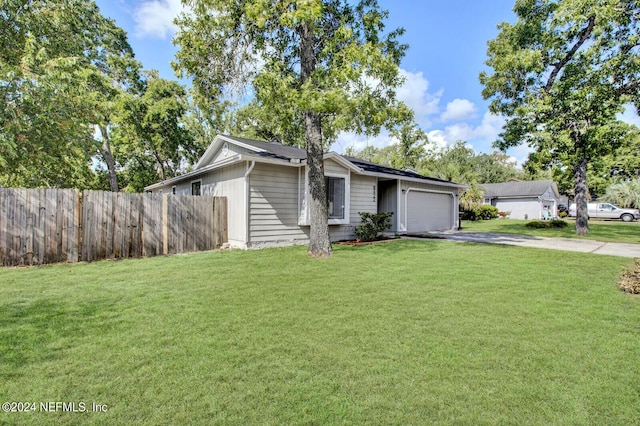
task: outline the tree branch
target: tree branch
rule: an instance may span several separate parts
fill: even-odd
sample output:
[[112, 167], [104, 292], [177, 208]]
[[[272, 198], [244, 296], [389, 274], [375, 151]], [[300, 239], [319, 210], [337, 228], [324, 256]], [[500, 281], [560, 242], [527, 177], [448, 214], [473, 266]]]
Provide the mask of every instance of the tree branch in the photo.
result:
[[589, 37], [595, 25], [595, 17], [591, 16], [589, 19], [586, 27], [582, 30], [576, 43], [560, 62], [556, 63], [554, 67], [544, 88], [545, 92], [549, 92], [557, 77], [560, 72], [565, 65], [573, 58], [575, 54], [586, 41]]

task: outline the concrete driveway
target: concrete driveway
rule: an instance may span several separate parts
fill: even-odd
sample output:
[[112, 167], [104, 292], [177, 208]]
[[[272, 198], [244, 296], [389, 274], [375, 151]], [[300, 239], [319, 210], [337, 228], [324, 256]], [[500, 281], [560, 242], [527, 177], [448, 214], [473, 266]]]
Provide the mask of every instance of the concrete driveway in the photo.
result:
[[443, 238], [448, 240], [455, 241], [500, 244], [549, 249], [590, 253], [636, 258], [640, 258], [640, 244], [603, 242], [600, 241], [564, 238], [552, 238], [505, 234], [472, 232], [458, 231], [448, 231], [446, 232], [428, 232], [431, 235]]

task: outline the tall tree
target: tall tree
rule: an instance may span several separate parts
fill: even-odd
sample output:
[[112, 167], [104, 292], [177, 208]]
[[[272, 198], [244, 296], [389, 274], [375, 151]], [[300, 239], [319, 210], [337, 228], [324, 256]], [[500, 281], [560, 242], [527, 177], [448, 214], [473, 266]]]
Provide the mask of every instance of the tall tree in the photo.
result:
[[92, 0], [31, 0], [3, 0], [0, 10], [0, 131], [0, 185], [82, 187], [92, 178], [91, 158], [95, 152], [92, 127], [95, 105], [90, 99], [95, 86], [96, 76], [101, 75], [108, 65], [108, 57], [115, 58], [130, 52], [124, 33], [112, 21], [102, 16]]
[[425, 146], [428, 141], [426, 133], [415, 124], [404, 124], [396, 128], [391, 133], [399, 142], [393, 145], [394, 149], [392, 156], [392, 167], [400, 169], [410, 168], [417, 169], [420, 160], [425, 154]]
[[[203, 152], [202, 147], [196, 144], [192, 135], [183, 123], [188, 106], [187, 94], [184, 88], [177, 82], [159, 78], [155, 72], [150, 72], [141, 95], [132, 95], [123, 99], [120, 105], [121, 109], [114, 132], [114, 137], [118, 142], [118, 147], [122, 161], [133, 161], [130, 165], [133, 169], [142, 171], [141, 164], [154, 164], [157, 171], [156, 179], [164, 180], [178, 175], [186, 164], [193, 164]], [[146, 172], [143, 176], [149, 176]], [[154, 182], [146, 182], [147, 185]]]
[[302, 140], [287, 140], [283, 142], [306, 145], [309, 174], [311, 224], [309, 254], [315, 257], [331, 256], [332, 251], [329, 238], [327, 204], [323, 160], [324, 147], [336, 139], [339, 132], [349, 130], [361, 133], [376, 134], [382, 126], [391, 126], [410, 117], [409, 109], [395, 100], [395, 89], [403, 82], [397, 67], [406, 47], [398, 43], [397, 38], [403, 31], [397, 30], [383, 35], [386, 12], [381, 11], [375, 0], [361, 0], [356, 4], [346, 0], [277, 0], [193, 0], [184, 2], [191, 7], [191, 12], [176, 20], [180, 29], [174, 42], [181, 48], [177, 55], [177, 68], [193, 78], [194, 84], [205, 97], [218, 98], [223, 96], [226, 88], [252, 85], [257, 106], [267, 110], [280, 124], [273, 129], [290, 129], [290, 123], [299, 123], [301, 131], [282, 132], [283, 136], [302, 135]]
[[587, 172], [589, 163], [595, 158], [609, 154], [615, 146], [615, 140], [606, 140], [603, 134], [626, 102], [640, 103], [640, 50], [639, 6], [637, 0], [517, 0], [514, 9], [518, 18], [515, 24], [503, 23], [499, 25], [500, 32], [494, 40], [489, 41], [487, 64], [494, 72], [480, 74], [485, 99], [491, 99], [490, 111], [506, 115], [507, 123], [497, 145], [503, 149], [525, 142], [539, 152], [546, 152], [572, 170], [577, 211], [576, 233], [588, 234], [587, 192], [588, 184]]

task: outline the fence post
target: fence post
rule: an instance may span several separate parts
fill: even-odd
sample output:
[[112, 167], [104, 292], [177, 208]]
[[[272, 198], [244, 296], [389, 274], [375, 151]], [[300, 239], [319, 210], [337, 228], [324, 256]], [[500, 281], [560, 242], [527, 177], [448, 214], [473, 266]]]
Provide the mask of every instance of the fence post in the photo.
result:
[[168, 252], [168, 195], [163, 193], [162, 200], [162, 227], [163, 249], [162, 254], [167, 256]]

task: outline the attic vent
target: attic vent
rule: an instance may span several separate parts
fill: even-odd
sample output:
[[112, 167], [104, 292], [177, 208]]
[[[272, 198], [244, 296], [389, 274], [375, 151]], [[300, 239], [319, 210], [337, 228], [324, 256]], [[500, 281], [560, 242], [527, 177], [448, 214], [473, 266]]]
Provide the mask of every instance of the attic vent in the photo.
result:
[[417, 170], [410, 168], [405, 168], [404, 171], [407, 172], [416, 173], [417, 175]]
[[281, 143], [277, 141], [271, 141], [270, 143], [272, 144], [281, 145]]

